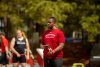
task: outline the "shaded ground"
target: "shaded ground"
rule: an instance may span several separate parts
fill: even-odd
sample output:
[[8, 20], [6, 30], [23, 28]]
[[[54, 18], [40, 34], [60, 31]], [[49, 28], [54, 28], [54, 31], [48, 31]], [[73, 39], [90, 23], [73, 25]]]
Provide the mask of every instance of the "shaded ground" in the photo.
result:
[[72, 63], [82, 63], [86, 66], [84, 67], [89, 67], [89, 59], [90, 51], [90, 47], [85, 45], [84, 47], [82, 44], [83, 43], [67, 43], [65, 46], [63, 52], [64, 50], [64, 60], [63, 58], [64, 62], [63, 67], [70, 67], [74, 64]]

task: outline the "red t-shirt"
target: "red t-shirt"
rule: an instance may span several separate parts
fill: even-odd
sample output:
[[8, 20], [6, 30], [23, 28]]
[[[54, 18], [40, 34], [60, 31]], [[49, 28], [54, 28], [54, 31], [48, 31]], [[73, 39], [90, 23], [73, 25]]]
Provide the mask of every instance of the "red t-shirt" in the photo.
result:
[[[42, 39], [42, 44], [45, 45], [49, 45], [52, 50], [53, 48], [53, 50], [59, 46], [59, 43], [64, 43], [65, 41], [64, 35], [62, 31], [58, 29], [53, 29], [55, 30], [48, 30], [43, 34]], [[62, 50], [61, 50], [57, 52], [51, 56], [49, 56], [47, 55], [48, 51], [48, 49], [44, 49], [44, 57], [50, 58], [48, 57], [52, 58], [57, 59], [62, 57], [63, 55], [63, 54]]]
[[2, 53], [6, 52], [5, 51], [5, 47], [7, 46], [8, 48], [8, 40], [6, 38], [2, 38], [2, 41], [0, 49], [1, 49]]

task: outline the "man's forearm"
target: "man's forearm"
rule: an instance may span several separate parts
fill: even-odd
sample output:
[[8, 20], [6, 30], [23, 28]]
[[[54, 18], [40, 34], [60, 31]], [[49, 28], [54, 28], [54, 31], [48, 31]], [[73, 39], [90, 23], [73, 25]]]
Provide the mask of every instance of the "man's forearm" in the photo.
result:
[[60, 43], [58, 47], [55, 49], [54, 48], [54, 52], [57, 52], [63, 49], [64, 45], [64, 43]]

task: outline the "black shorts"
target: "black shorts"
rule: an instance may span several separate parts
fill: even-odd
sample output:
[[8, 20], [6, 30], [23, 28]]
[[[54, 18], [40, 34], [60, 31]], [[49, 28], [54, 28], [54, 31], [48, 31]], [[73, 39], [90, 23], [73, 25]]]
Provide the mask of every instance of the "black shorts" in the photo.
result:
[[1, 64], [5, 65], [9, 63], [9, 62], [6, 56], [6, 53], [2, 53], [2, 55], [0, 57], [0, 64]]
[[25, 55], [20, 56], [22, 57], [18, 57], [15, 55], [13, 55], [13, 60], [12, 58], [13, 63], [18, 63], [16, 62], [22, 63], [26, 63], [26, 59]]

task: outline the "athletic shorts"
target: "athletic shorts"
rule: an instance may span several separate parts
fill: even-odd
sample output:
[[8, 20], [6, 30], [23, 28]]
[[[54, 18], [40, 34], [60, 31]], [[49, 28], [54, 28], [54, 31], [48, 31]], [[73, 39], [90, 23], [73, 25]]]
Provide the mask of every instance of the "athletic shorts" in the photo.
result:
[[0, 57], [0, 64], [1, 64], [5, 65], [9, 63], [9, 62], [6, 56], [6, 53], [2, 53]]
[[26, 59], [25, 55], [20, 56], [22, 57], [18, 57], [15, 55], [13, 55], [13, 60], [12, 58], [13, 63], [18, 63], [16, 62], [22, 63], [26, 63]]

